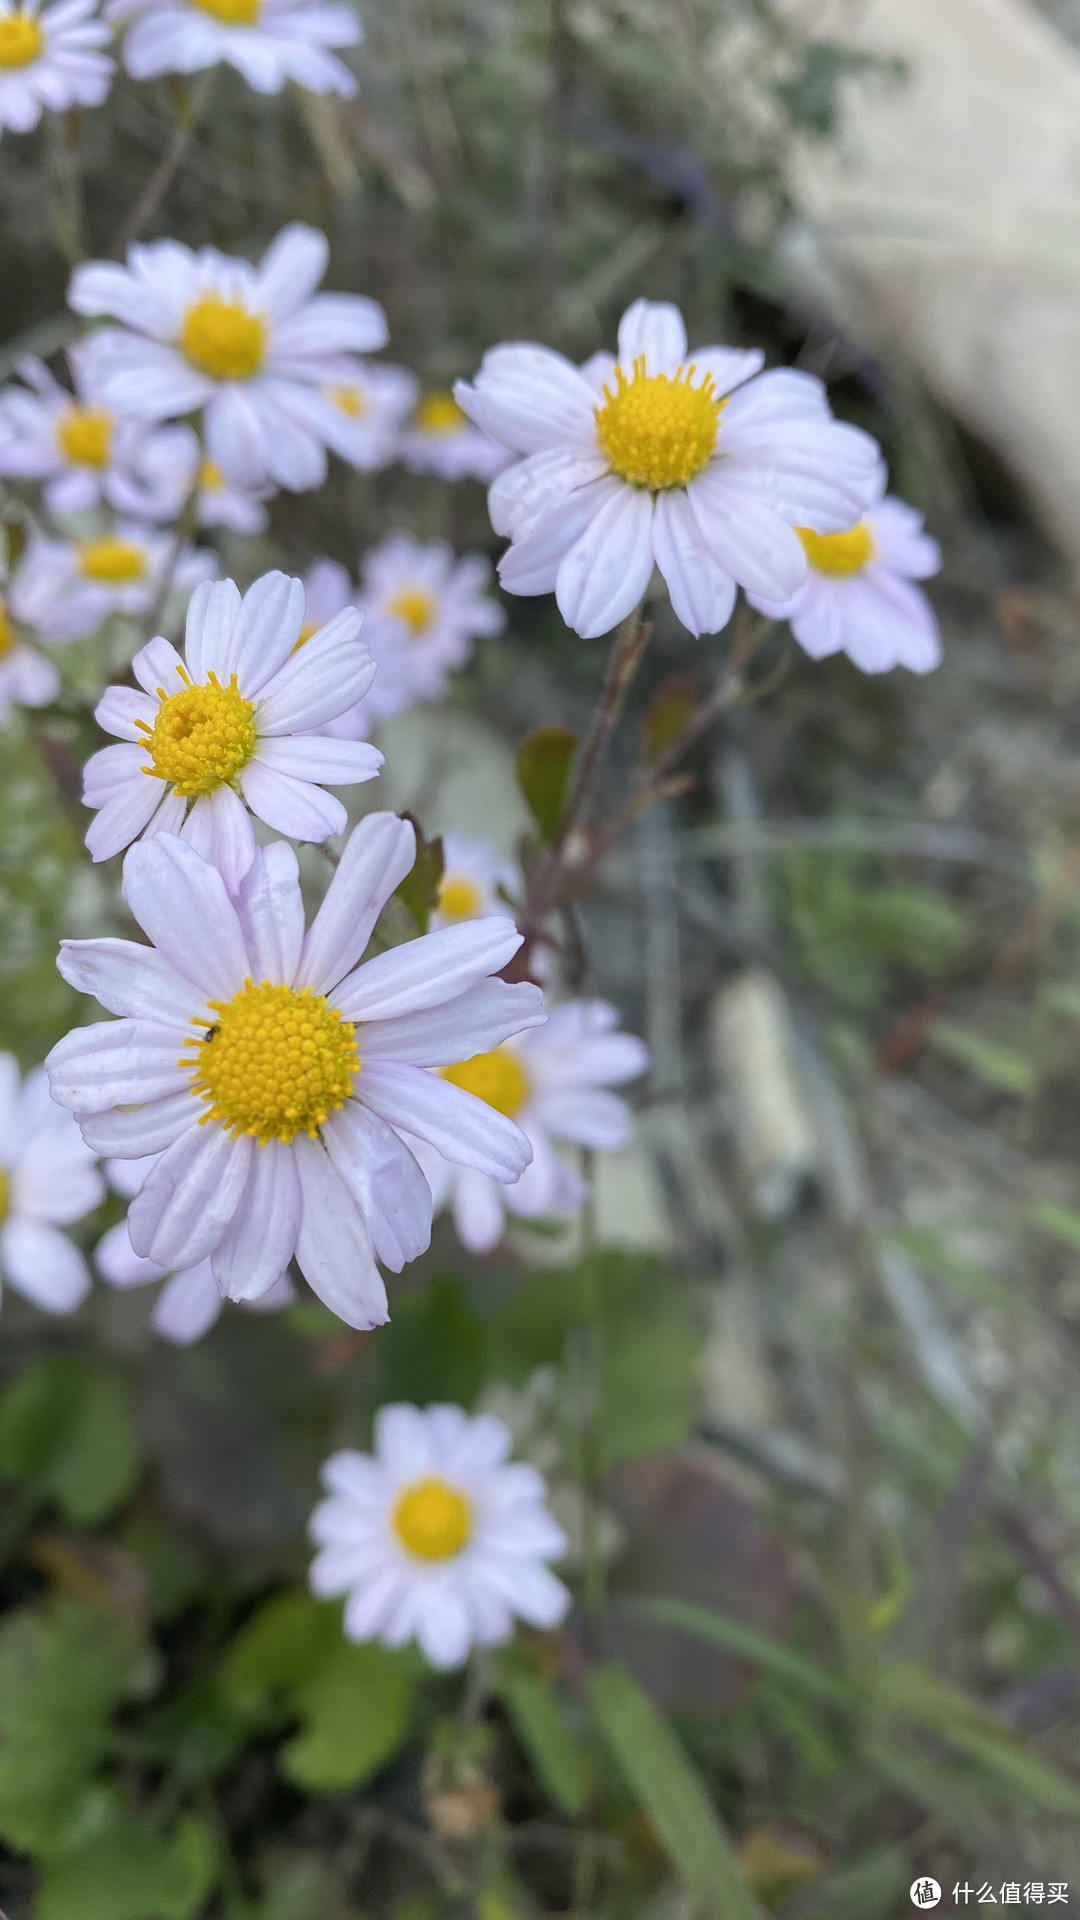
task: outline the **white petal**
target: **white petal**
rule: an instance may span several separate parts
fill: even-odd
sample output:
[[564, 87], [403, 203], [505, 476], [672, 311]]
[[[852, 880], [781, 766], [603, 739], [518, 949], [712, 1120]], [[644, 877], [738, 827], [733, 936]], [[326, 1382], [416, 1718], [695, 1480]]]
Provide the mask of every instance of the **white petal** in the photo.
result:
[[232, 580], [201, 582], [195, 589], [188, 607], [185, 634], [185, 657], [190, 676], [195, 683], [204, 684], [211, 670], [228, 678], [225, 663], [228, 641], [240, 611], [241, 599], [239, 589]]
[[145, 736], [135, 723], [140, 719], [152, 727], [157, 711], [157, 701], [131, 687], [113, 686], [106, 689], [95, 710], [95, 719], [102, 729], [124, 740], [141, 743], [145, 759]]
[[210, 998], [230, 998], [240, 988], [249, 970], [241, 929], [221, 875], [179, 837], [164, 835], [134, 845], [124, 859], [122, 894], [136, 920], [153, 944]]
[[300, 780], [333, 786], [365, 782], [376, 775], [383, 763], [384, 755], [368, 743], [331, 739], [323, 735], [301, 735], [290, 737], [265, 737], [260, 740], [257, 758], [261, 765]]
[[584, 453], [559, 446], [546, 450], [514, 463], [495, 478], [488, 492], [489, 513], [494, 531], [510, 537], [522, 537], [550, 507], [562, 504], [574, 490], [602, 477], [607, 471], [607, 462], [600, 453]]
[[194, 1265], [209, 1255], [218, 1244], [242, 1197], [255, 1145], [250, 1138], [232, 1139], [215, 1121], [204, 1125], [194, 1124], [161, 1155], [129, 1207], [129, 1230], [135, 1251], [155, 1260], [165, 1269]]
[[160, 1336], [177, 1345], [189, 1345], [202, 1338], [216, 1322], [221, 1310], [221, 1298], [209, 1261], [205, 1260], [195, 1266], [176, 1273], [161, 1290], [152, 1315], [152, 1326]]
[[301, 1185], [302, 1209], [296, 1256], [301, 1270], [316, 1295], [349, 1325], [365, 1330], [385, 1323], [388, 1317], [385, 1287], [376, 1266], [360, 1210], [332, 1165], [323, 1145], [300, 1134], [293, 1145]]
[[145, 1284], [161, 1277], [161, 1270], [155, 1263], [136, 1255], [131, 1247], [126, 1220], [122, 1220], [109, 1229], [99, 1242], [94, 1251], [95, 1265], [110, 1284], [122, 1288]]
[[[131, 844], [152, 819], [166, 793], [166, 782], [140, 771], [133, 780], [125, 778], [99, 808], [87, 831], [85, 843], [95, 863], [111, 857]], [[126, 748], [104, 749], [102, 756], [93, 756], [97, 760], [112, 752], [127, 752]], [[99, 767], [92, 770], [88, 765], [88, 775], [92, 779], [103, 770]], [[144, 750], [135, 747], [132, 752], [142, 755]]]
[[505, 1223], [504, 1186], [486, 1174], [468, 1166], [458, 1169], [454, 1183], [452, 1201], [454, 1223], [460, 1240], [471, 1253], [484, 1254], [493, 1250], [502, 1239]]
[[[246, 593], [225, 649], [223, 669], [227, 675], [237, 673], [240, 689], [246, 698], [253, 699], [266, 688], [293, 653], [303, 627], [305, 614], [305, 595], [302, 581], [278, 571], [272, 571], [259, 578]], [[266, 723], [260, 710], [260, 727]]]
[[519, 1128], [481, 1100], [445, 1080], [414, 1067], [386, 1061], [372, 1061], [362, 1068], [355, 1087], [355, 1096], [395, 1127], [417, 1135], [453, 1163], [470, 1165], [503, 1181], [517, 1179], [531, 1156], [530, 1145]]
[[452, 1064], [493, 1049], [511, 1035], [541, 1024], [545, 1018], [542, 991], [529, 983], [509, 984], [499, 979], [485, 978], [442, 1005], [390, 1019], [372, 1021], [364, 1025], [362, 1041], [364, 1059], [384, 1058], [431, 1068]]
[[[153, 639], [135, 655], [131, 666], [134, 676], [150, 696], [165, 695], [180, 690], [184, 684], [184, 663], [179, 654], [168, 641], [159, 636]], [[155, 698], [153, 710], [156, 714], [157, 702]]]
[[62, 940], [57, 965], [62, 977], [79, 991], [94, 996], [104, 1008], [115, 1014], [157, 1021], [182, 1031], [189, 1029], [192, 1016], [202, 1011], [204, 1003], [198, 991], [155, 949], [112, 937], [82, 941]]
[[415, 861], [415, 833], [410, 824], [389, 813], [368, 814], [353, 831], [319, 909], [305, 939], [295, 985], [326, 993], [348, 973], [365, 949], [382, 908]]
[[235, 894], [255, 857], [255, 840], [250, 818], [240, 797], [227, 785], [221, 785], [210, 794], [200, 796], [191, 809], [181, 830], [181, 838], [219, 872], [230, 895]]
[[249, 762], [240, 775], [240, 783], [244, 798], [255, 814], [276, 831], [294, 838], [319, 842], [334, 834], [343, 832], [349, 817], [342, 803], [311, 782], [296, 779], [265, 764], [260, 753]]
[[293, 849], [283, 842], [276, 842], [266, 849], [257, 849], [255, 858], [237, 894], [235, 903], [251, 962], [251, 975], [256, 982], [293, 983], [304, 939], [304, 912], [297, 859]]
[[641, 602], [653, 570], [651, 532], [653, 501], [646, 491], [620, 485], [615, 494], [604, 502], [586, 530], [558, 566], [555, 587], [557, 603], [567, 625], [587, 639], [609, 632]]
[[352, 1098], [326, 1121], [321, 1133], [331, 1161], [363, 1213], [375, 1254], [384, 1265], [397, 1272], [426, 1249], [430, 1241], [432, 1209], [430, 1189], [412, 1153], [387, 1124]]
[[230, 1224], [210, 1258], [214, 1275], [223, 1293], [235, 1301], [253, 1301], [268, 1290], [286, 1269], [296, 1249], [301, 1209], [299, 1180], [292, 1148], [277, 1140], [256, 1148], [246, 1189]]
[[558, 1137], [579, 1144], [602, 1149], [613, 1149], [625, 1145], [631, 1135], [632, 1119], [626, 1103], [616, 1095], [599, 1088], [578, 1087], [541, 1094], [535, 1102], [535, 1110], [542, 1124]]
[[[309, 731], [340, 715], [365, 695], [376, 674], [368, 647], [359, 636], [361, 617], [357, 609], [348, 608], [316, 633], [281, 667], [259, 700], [259, 733], [272, 734]], [[301, 621], [303, 608], [301, 587]]]
[[469, 1613], [460, 1592], [446, 1584], [437, 1592], [424, 1591], [419, 1595], [420, 1604], [417, 1635], [422, 1651], [433, 1666], [440, 1670], [451, 1670], [461, 1665], [467, 1656], [473, 1637]]
[[520, 453], [530, 453], [565, 442], [584, 447], [595, 446], [595, 395], [576, 367], [561, 355], [534, 343], [511, 343], [487, 351], [474, 386], [459, 381], [453, 390], [460, 406], [492, 438]]
[[704, 543], [686, 491], [671, 489], [658, 496], [652, 531], [652, 542], [656, 563], [668, 587], [673, 611], [685, 627], [694, 634], [721, 632], [732, 615], [736, 594], [736, 583], [711, 555]]
[[685, 327], [679, 309], [667, 301], [655, 303], [639, 297], [624, 313], [618, 329], [618, 357], [621, 365], [628, 374], [635, 359], [644, 355], [648, 375], [664, 374], [673, 375], [688, 357]]
[[137, 1106], [117, 1107], [92, 1115], [82, 1115], [79, 1125], [87, 1144], [97, 1153], [140, 1161], [167, 1148], [190, 1126], [192, 1119], [192, 1096], [186, 1084], [182, 1092]]
[[486, 919], [460, 923], [420, 937], [372, 958], [339, 984], [331, 999], [346, 1018], [355, 1021], [385, 1021], [443, 1005], [505, 966], [521, 946], [521, 937], [512, 921], [496, 914]]
[[81, 1115], [103, 1112], [113, 1106], [136, 1106], [180, 1092], [189, 1083], [189, 1071], [181, 1066], [176, 1030], [151, 1021], [126, 1019], [115, 1022], [97, 1023], [73, 1030], [52, 1049], [46, 1060], [54, 1100]]
[[719, 346], [697, 349], [687, 355], [687, 360], [695, 370], [693, 381], [697, 385], [705, 374], [712, 378], [715, 394], [725, 396], [761, 371], [765, 356], [760, 349], [737, 349]]
[[308, 299], [323, 278], [329, 255], [328, 241], [322, 232], [304, 223], [294, 222], [282, 229], [263, 255], [257, 274], [257, 302], [278, 318], [292, 312]]
[[11, 1217], [0, 1228], [0, 1266], [12, 1286], [39, 1307], [52, 1313], [69, 1313], [78, 1306], [90, 1291], [91, 1277], [85, 1259], [76, 1247], [53, 1226]]
[[799, 587], [806, 576], [806, 556], [796, 533], [773, 509], [726, 480], [722, 463], [715, 463], [689, 484], [687, 491], [704, 544], [719, 565], [747, 590], [774, 599], [784, 599]]
[[524, 596], [536, 595], [554, 590], [561, 562], [588, 529], [603, 507], [626, 491], [624, 484], [608, 473], [602, 478], [579, 487], [563, 501], [551, 506], [537, 517], [531, 518], [499, 562], [499, 580], [508, 592]]

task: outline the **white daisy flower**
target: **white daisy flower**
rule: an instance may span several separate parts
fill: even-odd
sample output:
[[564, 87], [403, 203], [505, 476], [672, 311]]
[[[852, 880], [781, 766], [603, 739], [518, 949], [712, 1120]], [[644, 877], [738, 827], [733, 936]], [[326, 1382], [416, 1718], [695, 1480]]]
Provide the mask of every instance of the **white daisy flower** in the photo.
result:
[[621, 1148], [631, 1136], [632, 1118], [628, 1105], [608, 1089], [639, 1076], [648, 1066], [648, 1051], [636, 1036], [615, 1032], [618, 1011], [600, 1000], [568, 1002], [554, 1011], [543, 1028], [508, 1039], [500, 1048], [442, 1069], [442, 1076], [514, 1120], [529, 1139], [534, 1156], [518, 1182], [499, 1188], [477, 1168], [450, 1164], [450, 1160], [418, 1142], [415, 1150], [430, 1184], [436, 1209], [450, 1199], [459, 1239], [471, 1252], [484, 1253], [495, 1247], [503, 1235], [506, 1211], [524, 1218], [575, 1216], [588, 1194], [584, 1181], [556, 1153], [553, 1140], [600, 1149]]
[[[109, 1229], [95, 1248], [94, 1263], [110, 1285], [124, 1289], [166, 1279], [153, 1309], [152, 1326], [159, 1335], [177, 1345], [190, 1345], [201, 1339], [218, 1320], [223, 1302], [209, 1259], [166, 1277], [166, 1269], [134, 1253], [125, 1219]], [[105, 1171], [111, 1185], [128, 1199], [134, 1197], [160, 1156], [154, 1154], [140, 1161], [112, 1160], [106, 1162]], [[296, 1292], [285, 1274], [267, 1292], [255, 1300], [239, 1303], [251, 1311], [276, 1311], [294, 1302]]]
[[12, 706], [39, 707], [49, 704], [59, 691], [60, 677], [53, 663], [34, 647], [25, 642], [13, 621], [4, 597], [0, 594], [0, 725], [7, 724]]
[[448, 482], [471, 476], [487, 484], [512, 461], [514, 455], [474, 424], [458, 404], [452, 392], [436, 390], [426, 393], [417, 404], [411, 423], [401, 442], [402, 459], [412, 472], [433, 473]]
[[442, 835], [444, 865], [437, 906], [431, 917], [432, 928], [496, 915], [514, 919], [514, 910], [501, 895], [508, 894], [512, 900], [523, 893], [522, 875], [515, 862], [500, 858], [489, 843], [453, 833]]
[[713, 346], [688, 355], [684, 323], [675, 306], [639, 300], [622, 316], [618, 360], [599, 353], [582, 369], [539, 344], [504, 344], [487, 353], [474, 386], [459, 381], [455, 395], [476, 424], [524, 457], [497, 478], [488, 493], [492, 524], [513, 542], [499, 565], [500, 581], [509, 592], [531, 595], [554, 591], [563, 620], [585, 638], [609, 631], [641, 602], [655, 564], [667, 584], [674, 612], [691, 633], [720, 631], [730, 617], [737, 587], [778, 597], [793, 593], [806, 577], [806, 558], [793, 526], [800, 523], [823, 533], [849, 528], [868, 505], [880, 455], [869, 435], [831, 419], [821, 381], [790, 369], [760, 374], [762, 353]]
[[473, 1645], [494, 1646], [511, 1638], [515, 1616], [536, 1628], [551, 1629], [563, 1621], [571, 1596], [546, 1564], [566, 1552], [567, 1539], [547, 1509], [545, 1483], [534, 1465], [507, 1462], [512, 1437], [505, 1423], [490, 1414], [470, 1417], [457, 1405], [436, 1405], [423, 1409], [400, 1403], [381, 1408], [376, 1416], [374, 1454], [345, 1450], [332, 1455], [322, 1470], [329, 1497], [314, 1510], [309, 1530], [319, 1549], [310, 1572], [311, 1589], [319, 1596], [347, 1595], [343, 1626], [348, 1639], [399, 1646], [415, 1638], [431, 1665], [444, 1670], [461, 1665]]
[[36, 538], [30, 542], [11, 579], [9, 598], [15, 617], [50, 641], [80, 640], [98, 629], [107, 618], [116, 613], [134, 617], [147, 614], [156, 603], [171, 565], [170, 591], [183, 596], [218, 572], [218, 558], [210, 549], [182, 548], [173, 563], [174, 544], [170, 534], [139, 522], [120, 520], [106, 533], [75, 539]]
[[38, 1066], [20, 1087], [18, 1066], [11, 1053], [0, 1053], [0, 1274], [17, 1291], [40, 1308], [53, 1313], [69, 1313], [83, 1301], [90, 1287], [90, 1273], [83, 1255], [59, 1228], [78, 1220], [98, 1206], [105, 1192], [94, 1153], [87, 1147], [71, 1117], [52, 1102], [46, 1070]]
[[27, 355], [17, 365], [25, 385], [12, 384], [0, 390], [0, 477], [43, 481], [45, 502], [53, 514], [83, 513], [103, 501], [123, 513], [141, 513], [138, 489], [132, 486], [133, 475], [152, 444], [166, 436], [154, 433], [143, 419], [118, 419], [105, 404], [82, 345], [67, 349], [74, 392], [59, 385], [42, 361]]
[[293, 1255], [318, 1296], [352, 1326], [371, 1327], [387, 1319], [386, 1293], [375, 1258], [395, 1272], [424, 1249], [430, 1236], [431, 1196], [422, 1172], [400, 1136], [403, 1129], [497, 1179], [516, 1179], [529, 1160], [529, 1143], [514, 1123], [461, 1089], [426, 1072], [488, 1046], [544, 1017], [537, 989], [492, 978], [521, 944], [511, 924], [495, 919], [432, 933], [359, 964], [382, 908], [415, 861], [415, 837], [410, 824], [386, 813], [368, 815], [353, 832], [306, 937], [296, 855], [283, 840], [259, 850], [233, 899], [219, 872], [180, 837], [162, 834], [135, 844], [124, 861], [123, 897], [153, 946], [112, 939], [64, 942], [59, 962], [64, 977], [122, 1018], [77, 1029], [55, 1046], [47, 1061], [54, 1098], [77, 1116], [89, 1146], [113, 1158], [162, 1155], [128, 1209], [133, 1250], [171, 1272], [210, 1258], [221, 1291], [235, 1300], [259, 1298], [285, 1273]]
[[141, 689], [109, 687], [96, 708], [96, 721], [125, 744], [103, 748], [85, 764], [84, 804], [99, 809], [85, 840], [95, 862], [116, 854], [141, 833], [179, 833], [219, 868], [233, 890], [251, 865], [255, 843], [248, 807], [276, 832], [317, 842], [345, 829], [348, 813], [321, 783], [352, 784], [374, 778], [384, 756], [366, 743], [322, 738], [316, 728], [354, 704], [376, 672], [360, 633], [361, 615], [350, 608], [299, 646], [306, 608], [303, 583], [278, 571], [263, 575], [244, 596], [231, 580], [204, 585], [191, 597], [183, 656], [160, 636], [137, 653], [131, 668]]
[[883, 473], [875, 506], [848, 532], [820, 534], [807, 528], [797, 529], [807, 555], [808, 573], [805, 583], [789, 599], [773, 600], [751, 594], [751, 603], [761, 611], [788, 622], [801, 647], [815, 660], [843, 651], [863, 673], [885, 672], [898, 665], [922, 675], [940, 664], [941, 648], [936, 619], [927, 597], [912, 582], [936, 575], [942, 562], [939, 544], [923, 530], [923, 515], [896, 498], [883, 497], [885, 481]]
[[115, 62], [97, 50], [109, 43], [109, 27], [94, 16], [96, 0], [63, 0], [42, 10], [39, 0], [22, 0], [22, 5], [0, 0], [0, 127], [26, 133], [38, 125], [43, 107], [56, 112], [75, 106], [99, 106], [108, 94]]
[[130, 247], [127, 267], [101, 261], [76, 267], [69, 287], [69, 304], [87, 316], [111, 315], [126, 324], [93, 332], [84, 346], [107, 402], [118, 412], [160, 420], [204, 409], [205, 453], [232, 485], [251, 492], [272, 484], [298, 491], [321, 486], [326, 474], [326, 446], [340, 418], [323, 389], [360, 377], [354, 354], [382, 347], [387, 337], [385, 315], [376, 302], [360, 296], [314, 292], [325, 270], [329, 250], [324, 234], [298, 223], [278, 234], [258, 267], [208, 248], [196, 253], [172, 239]]
[[203, 529], [222, 525], [239, 534], [250, 535], [264, 531], [269, 521], [263, 502], [277, 490], [271, 485], [251, 491], [234, 487], [212, 460], [203, 455], [196, 433], [186, 425], [165, 426], [148, 435], [132, 474], [123, 476], [122, 491], [126, 507], [145, 518], [173, 522], [182, 514], [194, 490], [195, 525]]
[[327, 0], [109, 0], [105, 17], [114, 22], [133, 20], [124, 40], [123, 59], [127, 71], [138, 80], [170, 73], [191, 73], [226, 62], [236, 68], [253, 89], [264, 94], [278, 93], [289, 79], [313, 93], [353, 97], [358, 90], [356, 78], [328, 49], [356, 46], [362, 38], [361, 24], [351, 6], [327, 4]]
[[473, 637], [501, 632], [506, 615], [485, 591], [492, 573], [485, 557], [471, 553], [456, 562], [451, 548], [443, 541], [420, 542], [403, 531], [390, 536], [365, 556], [357, 603], [365, 615], [365, 633], [379, 671], [374, 686], [357, 711], [341, 725], [366, 731], [372, 722], [387, 719], [420, 701], [436, 701], [445, 694], [448, 672], [468, 662]]
[[389, 464], [397, 452], [402, 424], [414, 404], [418, 382], [404, 367], [377, 363], [357, 367], [351, 378], [335, 381], [323, 388], [323, 396], [332, 410], [325, 429], [327, 444], [341, 458], [361, 471], [375, 470]]

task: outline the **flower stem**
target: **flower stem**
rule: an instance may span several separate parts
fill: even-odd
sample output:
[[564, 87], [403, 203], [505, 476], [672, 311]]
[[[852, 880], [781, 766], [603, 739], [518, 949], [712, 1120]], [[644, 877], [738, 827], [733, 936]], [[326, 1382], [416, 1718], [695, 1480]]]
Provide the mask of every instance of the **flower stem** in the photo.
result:
[[184, 95], [172, 136], [165, 152], [127, 218], [119, 230], [109, 251], [112, 258], [122, 257], [131, 243], [138, 238], [157, 212], [187, 155], [208, 105], [216, 71], [211, 67], [189, 96]]

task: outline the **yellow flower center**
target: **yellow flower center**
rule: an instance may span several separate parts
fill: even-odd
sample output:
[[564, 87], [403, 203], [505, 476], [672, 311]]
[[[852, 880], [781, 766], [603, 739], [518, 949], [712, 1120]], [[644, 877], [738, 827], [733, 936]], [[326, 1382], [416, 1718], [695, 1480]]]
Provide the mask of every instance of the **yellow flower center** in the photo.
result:
[[0, 1223], [5, 1219], [9, 1210], [10, 1198], [10, 1177], [6, 1169], [0, 1168]]
[[5, 602], [0, 597], [0, 659], [6, 657], [15, 646], [17, 638], [15, 630], [8, 615]]
[[459, 1064], [444, 1067], [438, 1070], [441, 1077], [477, 1097], [510, 1119], [521, 1109], [528, 1097], [530, 1089], [526, 1075], [517, 1057], [506, 1049], [501, 1048], [490, 1052], [479, 1054]]
[[817, 571], [831, 576], [845, 578], [858, 574], [875, 555], [874, 540], [869, 526], [864, 520], [846, 532], [821, 535], [802, 527], [796, 529], [805, 551], [810, 566]]
[[362, 389], [354, 385], [335, 385], [326, 389], [327, 397], [338, 410], [353, 419], [361, 419], [370, 412], [370, 403], [367, 393]]
[[468, 417], [458, 405], [451, 392], [442, 390], [432, 392], [422, 397], [416, 409], [415, 420], [418, 427], [424, 431], [436, 435], [446, 435], [454, 432], [469, 424]]
[[435, 614], [437, 602], [433, 594], [422, 588], [405, 588], [393, 595], [387, 603], [387, 612], [405, 621], [409, 627], [413, 638], [419, 638], [430, 624]]
[[111, 536], [79, 542], [79, 565], [84, 577], [106, 584], [119, 584], [135, 582], [145, 577], [147, 570], [147, 554], [143, 548]]
[[199, 471], [198, 484], [201, 489], [210, 491], [223, 488], [226, 484], [223, 472], [215, 462], [207, 457], [202, 460]]
[[196, 1055], [180, 1063], [193, 1071], [191, 1090], [209, 1104], [201, 1121], [218, 1120], [232, 1136], [252, 1136], [261, 1147], [273, 1139], [288, 1144], [302, 1131], [315, 1139], [319, 1126], [348, 1099], [360, 1066], [354, 1026], [328, 1005], [324, 995], [265, 982], [256, 986], [251, 979], [229, 1001], [209, 1001], [214, 1019], [197, 1023], [207, 1027], [207, 1035], [184, 1042]]
[[43, 33], [38, 19], [19, 12], [0, 17], [0, 69], [12, 69], [28, 65], [41, 55], [43, 44]]
[[438, 899], [438, 910], [449, 919], [455, 921], [466, 921], [478, 916], [484, 905], [484, 892], [475, 880], [464, 874], [449, 874], [444, 877], [440, 885]]
[[171, 696], [158, 689], [161, 703], [152, 727], [142, 719], [135, 723], [145, 735], [152, 762], [141, 770], [173, 783], [177, 793], [185, 797], [205, 795], [233, 779], [255, 753], [257, 738], [254, 706], [239, 693], [235, 673], [224, 687], [211, 671], [206, 685], [187, 684]]
[[612, 470], [631, 485], [654, 491], [683, 486], [706, 465], [716, 447], [719, 417], [725, 401], [715, 396], [711, 375], [699, 385], [692, 384], [694, 365], [681, 369], [674, 378], [665, 374], [647, 375], [644, 355], [634, 360], [629, 382], [620, 365], [615, 368], [615, 392], [604, 387], [605, 403], [595, 411], [598, 443]]
[[[266, 326], [261, 316], [249, 314], [240, 302], [224, 300], [210, 293], [188, 308], [181, 330], [179, 346], [190, 362], [213, 379], [225, 381], [246, 380], [258, 371], [263, 361], [266, 343]], [[216, 5], [205, 10], [217, 12]]]
[[194, 0], [200, 10], [227, 26], [252, 26], [258, 21], [261, 10], [261, 0]]
[[469, 1502], [462, 1493], [437, 1476], [430, 1476], [405, 1488], [399, 1497], [393, 1510], [393, 1526], [405, 1550], [416, 1558], [432, 1561], [444, 1560], [458, 1554], [468, 1541], [472, 1530], [472, 1516]]
[[112, 429], [112, 417], [104, 410], [73, 406], [65, 411], [57, 426], [57, 440], [62, 451], [72, 463], [102, 469], [108, 462]]

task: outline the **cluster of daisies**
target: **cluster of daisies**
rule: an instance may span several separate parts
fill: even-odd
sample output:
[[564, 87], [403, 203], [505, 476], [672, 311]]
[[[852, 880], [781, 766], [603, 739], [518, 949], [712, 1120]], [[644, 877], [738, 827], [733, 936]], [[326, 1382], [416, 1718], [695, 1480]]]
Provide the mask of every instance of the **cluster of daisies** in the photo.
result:
[[[75, 639], [117, 612], [153, 621], [126, 683], [107, 686], [96, 712], [107, 743], [86, 764], [87, 845], [94, 861], [123, 855], [122, 898], [142, 937], [64, 941], [60, 972], [112, 1017], [72, 1030], [21, 1088], [11, 1059], [0, 1060], [0, 1263], [11, 1284], [51, 1311], [71, 1311], [90, 1287], [89, 1267], [62, 1229], [97, 1207], [109, 1185], [129, 1206], [94, 1254], [101, 1273], [118, 1288], [158, 1282], [154, 1326], [176, 1342], [200, 1338], [227, 1300], [259, 1312], [289, 1304], [297, 1275], [349, 1326], [370, 1330], [388, 1319], [386, 1278], [425, 1251], [441, 1205], [473, 1253], [495, 1249], [510, 1219], [573, 1218], [586, 1199], [578, 1149], [619, 1149], [632, 1123], [619, 1089], [647, 1069], [646, 1050], [603, 1001], [547, 1004], [541, 986], [502, 978], [518, 950], [522, 874], [487, 845], [449, 834], [429, 931], [395, 946], [372, 937], [416, 859], [414, 827], [391, 812], [366, 812], [354, 827], [340, 793], [379, 776], [379, 725], [417, 700], [438, 700], [475, 639], [502, 625], [484, 560], [396, 534], [368, 555], [358, 584], [337, 562], [317, 561], [303, 580], [271, 571], [242, 593], [186, 535], [216, 523], [254, 530], [272, 491], [320, 485], [330, 451], [360, 466], [388, 457], [377, 423], [416, 398], [403, 373], [365, 360], [387, 337], [381, 309], [359, 296], [316, 293], [327, 255], [321, 234], [289, 227], [257, 266], [164, 242], [76, 270], [70, 302], [99, 325], [72, 350], [70, 390], [33, 362], [0, 398], [0, 473], [38, 481], [58, 530], [33, 537], [11, 575], [0, 637], [1, 667], [20, 661], [28, 703], [52, 697], [34, 638]], [[676, 616], [694, 634], [723, 629], [739, 590], [819, 656], [844, 649], [865, 670], [936, 663], [934, 616], [915, 582], [936, 570], [938, 553], [913, 511], [886, 497], [882, 456], [869, 436], [832, 418], [821, 383], [799, 372], [761, 372], [761, 355], [717, 347], [690, 354], [677, 310], [639, 300], [622, 319], [618, 353], [577, 366], [538, 345], [501, 345], [444, 406], [443, 443], [488, 447], [492, 525], [510, 540], [498, 572], [509, 594], [554, 593], [566, 623], [585, 638], [612, 630], [662, 578]], [[336, 1454], [314, 1519], [316, 1592], [346, 1595], [346, 1631], [396, 1644], [415, 1636], [437, 1666], [508, 1636], [513, 1617], [554, 1626], [569, 1598], [547, 1564], [565, 1548], [533, 1468], [506, 1463], [510, 1435], [496, 1419], [396, 1406], [378, 1415], [374, 1455]], [[309, 917], [293, 842], [321, 843], [343, 836], [322, 901]], [[182, 646], [153, 632], [169, 594], [188, 600]], [[179, 8], [142, 9], [135, 27], [157, 22]]]

